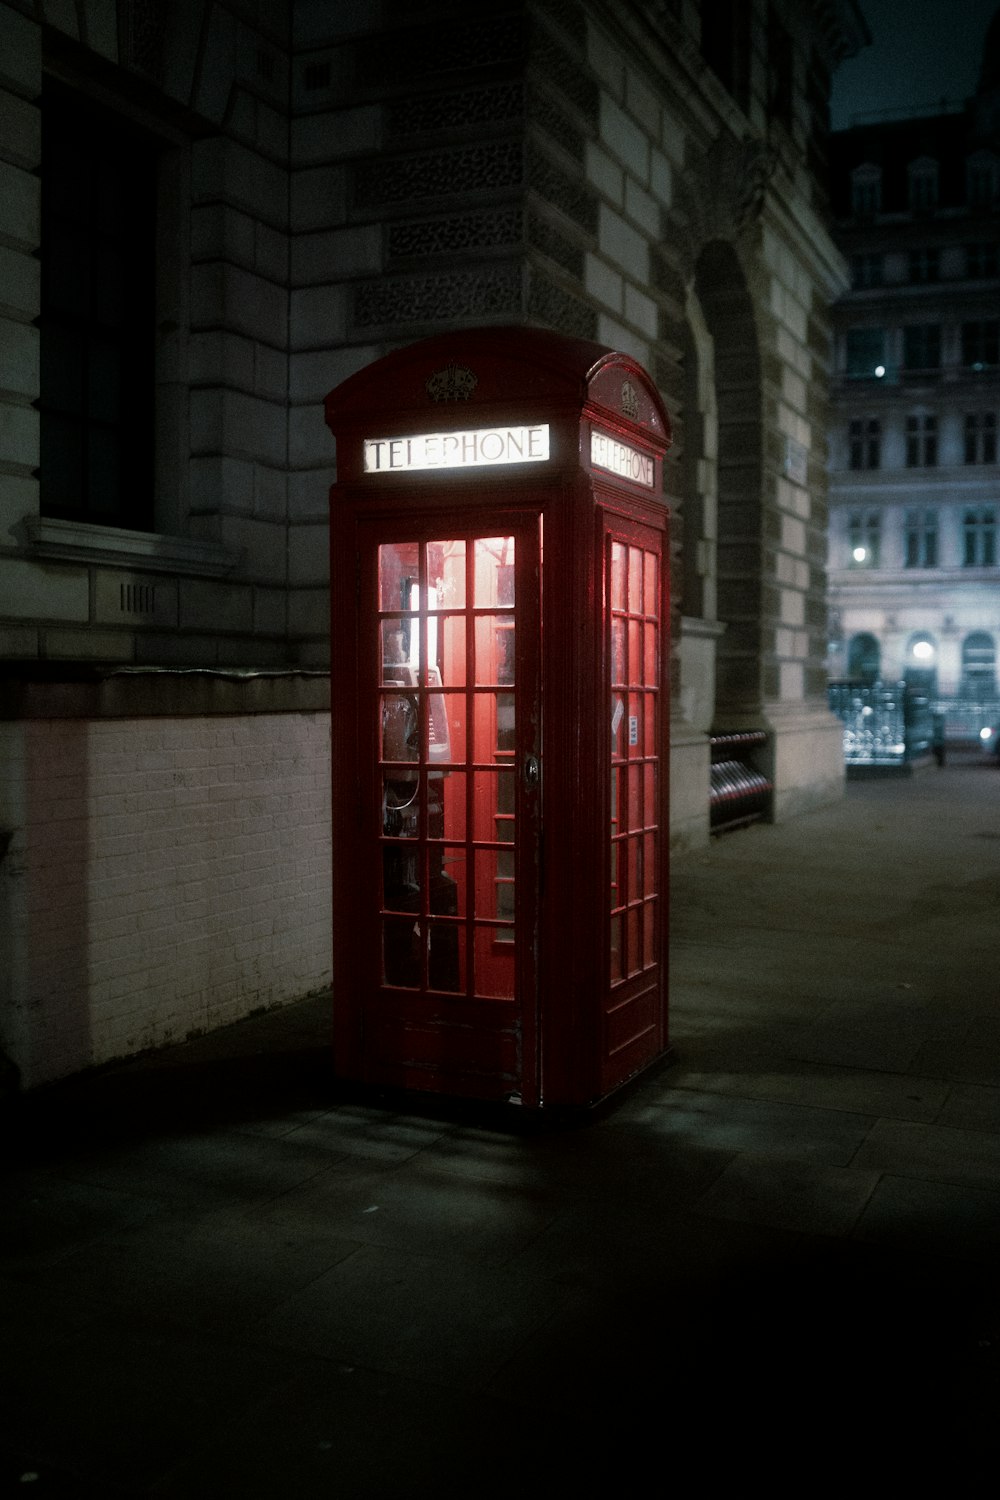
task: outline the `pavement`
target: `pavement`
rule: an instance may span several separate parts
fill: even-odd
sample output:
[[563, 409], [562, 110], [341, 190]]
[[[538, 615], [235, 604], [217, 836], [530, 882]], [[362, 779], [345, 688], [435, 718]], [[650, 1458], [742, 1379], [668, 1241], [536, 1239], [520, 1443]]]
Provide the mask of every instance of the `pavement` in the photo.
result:
[[673, 863], [670, 1018], [674, 1052], [588, 1121], [551, 1123], [440, 1100], [351, 1097], [329, 1076], [329, 997], [318, 996], [171, 1049], [32, 1092], [5, 1111], [10, 1160], [0, 1203], [0, 1494], [380, 1500], [501, 1495], [544, 1487], [559, 1496], [627, 1495], [733, 1484], [811, 1496], [841, 1483], [978, 1491], [1000, 1435], [1000, 1159], [1000, 766], [955, 758], [908, 778], [850, 782], [843, 803], [778, 825], [745, 827]]

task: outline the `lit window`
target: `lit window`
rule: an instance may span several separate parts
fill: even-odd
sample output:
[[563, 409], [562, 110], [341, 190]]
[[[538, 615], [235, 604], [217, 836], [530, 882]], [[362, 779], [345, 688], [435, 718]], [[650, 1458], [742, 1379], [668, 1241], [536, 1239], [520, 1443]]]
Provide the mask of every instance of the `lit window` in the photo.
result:
[[904, 547], [904, 562], [906, 567], [936, 567], [938, 555], [938, 518], [936, 509], [907, 509], [905, 516]]
[[998, 256], [998, 245], [994, 242], [968, 244], [965, 248], [966, 262], [966, 275], [970, 278], [986, 278], [995, 277], [998, 273], [998, 264], [1000, 260]]
[[968, 368], [976, 371], [997, 365], [1000, 354], [1000, 319], [986, 319], [962, 324], [962, 363]]
[[936, 324], [908, 325], [904, 330], [904, 369], [909, 372], [925, 372], [939, 369], [941, 358], [941, 327]]
[[998, 183], [1000, 183], [1000, 163], [994, 153], [985, 150], [974, 153], [966, 162], [966, 182], [969, 207], [992, 207], [998, 198]]
[[884, 371], [884, 351], [885, 341], [884, 330], [880, 328], [855, 327], [847, 330], [846, 341], [847, 375], [857, 378], [878, 378], [877, 373], [880, 369]]
[[880, 466], [881, 446], [881, 422], [875, 418], [853, 419], [849, 422], [849, 465], [852, 470], [876, 469]]
[[997, 454], [997, 421], [995, 412], [967, 413], [965, 417], [965, 464], [995, 463]]
[[979, 508], [969, 508], [965, 510], [963, 520], [963, 565], [967, 567], [994, 567], [996, 563], [996, 510], [994, 506]]
[[881, 207], [881, 169], [871, 164], [865, 164], [855, 169], [851, 175], [852, 207], [855, 216], [859, 218], [870, 218], [879, 212]]
[[929, 158], [922, 158], [910, 164], [908, 169], [910, 208], [915, 213], [928, 213], [936, 206], [938, 195], [938, 167], [936, 162]]
[[864, 289], [878, 287], [883, 284], [883, 266], [884, 258], [881, 253], [866, 253], [853, 256], [851, 261], [852, 275], [852, 284], [855, 289]]
[[996, 698], [996, 648], [993, 636], [983, 630], [969, 633], [962, 645], [962, 696], [979, 702]]
[[934, 415], [908, 415], [906, 423], [907, 440], [906, 447], [906, 462], [908, 467], [928, 467], [935, 466], [937, 462], [937, 420]]
[[916, 283], [938, 282], [940, 271], [940, 250], [936, 247], [926, 247], [921, 249], [911, 250], [909, 254], [909, 281]]
[[848, 517], [848, 546], [850, 566], [856, 568], [878, 568], [880, 559], [881, 531], [881, 514], [878, 510], [866, 511], [858, 510], [850, 513]]

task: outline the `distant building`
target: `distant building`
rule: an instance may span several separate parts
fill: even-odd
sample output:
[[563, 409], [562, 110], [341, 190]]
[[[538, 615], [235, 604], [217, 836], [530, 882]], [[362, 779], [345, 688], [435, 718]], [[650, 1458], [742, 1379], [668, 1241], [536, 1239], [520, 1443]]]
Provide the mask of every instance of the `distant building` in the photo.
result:
[[331, 387], [392, 348], [445, 329], [507, 324], [547, 327], [628, 351], [653, 374], [675, 425], [664, 500], [672, 510], [675, 689], [671, 743], [671, 839], [679, 848], [707, 841], [712, 730], [758, 731], [776, 818], [836, 799], [844, 786], [840, 734], [825, 701], [829, 303], [845, 286], [844, 262], [828, 234], [825, 171], [831, 70], [868, 38], [855, 0], [490, 0], [460, 5], [451, 0], [177, 0], [0, 1], [0, 852], [0, 1042], [31, 1083], [207, 1028], [330, 983], [329, 876], [331, 858], [328, 806], [328, 593], [354, 583], [328, 557], [327, 504], [336, 459], [321, 403]]
[[836, 357], [830, 454], [830, 670], [832, 677], [895, 680], [917, 677], [945, 698], [992, 699], [998, 695], [997, 655], [1000, 642], [1000, 13], [988, 32], [977, 94], [964, 104], [916, 118], [859, 124], [830, 138], [836, 237], [851, 268], [851, 290], [835, 305]]

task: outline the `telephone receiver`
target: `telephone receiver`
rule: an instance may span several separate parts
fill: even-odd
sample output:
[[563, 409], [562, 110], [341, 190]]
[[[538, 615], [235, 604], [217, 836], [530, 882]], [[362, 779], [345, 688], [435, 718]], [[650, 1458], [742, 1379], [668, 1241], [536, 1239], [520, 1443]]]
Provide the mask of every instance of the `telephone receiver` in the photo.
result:
[[[382, 759], [389, 761], [418, 761], [420, 748], [419, 694], [401, 692], [383, 697], [382, 726]], [[430, 768], [451, 760], [450, 736], [444, 694], [431, 692], [429, 697], [429, 723], [427, 763]], [[384, 663], [383, 668], [383, 683], [414, 687], [418, 685], [420, 669], [407, 663]], [[428, 686], [441, 688], [440, 669], [435, 666], [428, 669], [427, 678]], [[416, 772], [401, 771], [394, 774], [394, 779], [412, 781], [416, 780]]]

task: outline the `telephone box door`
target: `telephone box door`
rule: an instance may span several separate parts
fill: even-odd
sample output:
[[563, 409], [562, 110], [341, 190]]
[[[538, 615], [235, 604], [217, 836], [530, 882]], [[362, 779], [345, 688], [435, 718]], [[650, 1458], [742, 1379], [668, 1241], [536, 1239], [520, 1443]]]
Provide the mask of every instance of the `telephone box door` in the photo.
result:
[[359, 523], [359, 698], [362, 705], [359, 751], [360, 835], [355, 911], [368, 939], [355, 947], [368, 971], [358, 974], [359, 1016], [346, 1045], [360, 1054], [349, 1071], [369, 1082], [536, 1102], [538, 1084], [536, 993], [540, 752], [539, 729], [539, 521], [537, 513], [460, 516]]

